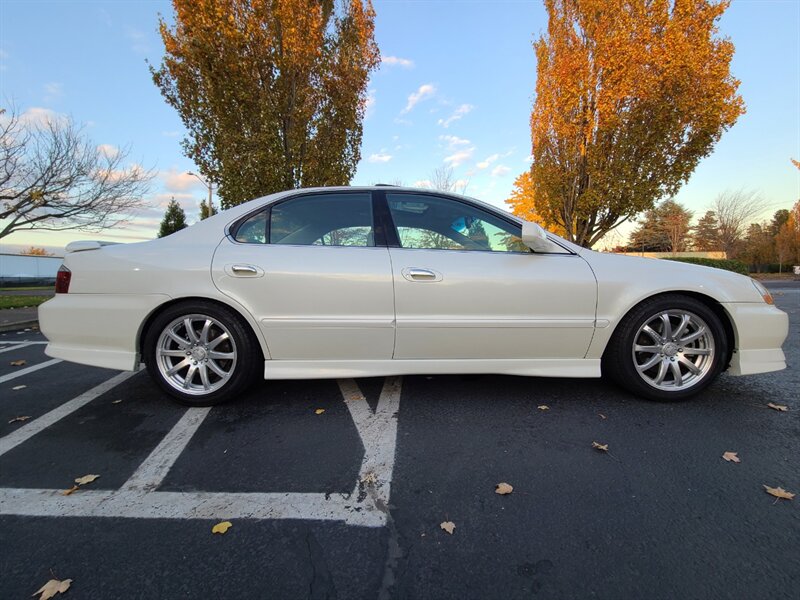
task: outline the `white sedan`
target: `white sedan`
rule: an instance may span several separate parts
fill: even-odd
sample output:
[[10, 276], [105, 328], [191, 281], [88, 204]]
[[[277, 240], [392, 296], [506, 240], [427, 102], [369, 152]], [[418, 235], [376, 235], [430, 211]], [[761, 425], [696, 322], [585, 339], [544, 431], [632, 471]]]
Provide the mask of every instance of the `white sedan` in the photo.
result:
[[208, 406], [235, 397], [256, 379], [333, 378], [412, 374], [487, 373], [557, 377], [598, 377], [606, 374], [640, 397], [668, 400], [685, 398], [703, 390], [725, 369], [737, 376], [785, 369], [782, 345], [788, 333], [788, 315], [776, 308], [768, 291], [751, 278], [721, 270], [673, 262], [598, 253], [575, 245], [489, 205], [457, 195], [388, 186], [298, 189], [247, 202], [164, 238], [136, 244], [71, 243], [58, 277], [55, 297], [39, 307], [41, 329], [48, 339], [47, 355], [70, 361], [114, 369], [137, 370], [143, 361], [158, 385], [185, 405]]

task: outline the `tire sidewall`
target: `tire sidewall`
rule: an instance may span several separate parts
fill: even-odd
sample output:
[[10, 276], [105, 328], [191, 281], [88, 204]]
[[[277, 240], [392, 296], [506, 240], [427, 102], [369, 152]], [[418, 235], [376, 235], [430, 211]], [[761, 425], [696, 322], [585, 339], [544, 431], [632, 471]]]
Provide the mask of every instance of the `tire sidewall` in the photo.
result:
[[[211, 302], [196, 301], [177, 304], [167, 308], [157, 316], [149, 326], [143, 341], [143, 356], [148, 372], [159, 387], [180, 403], [187, 406], [206, 407], [227, 402], [250, 386], [258, 373], [258, 359], [261, 354], [258, 344], [248, 326], [239, 315], [229, 309]], [[199, 314], [211, 317], [225, 325], [233, 339], [237, 354], [237, 361], [233, 373], [227, 383], [217, 390], [206, 395], [201, 396], [182, 393], [168, 382], [158, 368], [156, 355], [159, 337], [168, 325], [183, 315]]]
[[[636, 306], [623, 318], [614, 334], [608, 358], [604, 356], [604, 365], [618, 384], [638, 395], [655, 401], [673, 401], [686, 399], [699, 393], [713, 382], [726, 364], [728, 353], [728, 342], [725, 330], [719, 316], [703, 302], [687, 296], [677, 295], [667, 295], [644, 301]], [[695, 314], [705, 322], [713, 338], [715, 349], [714, 355], [710, 369], [702, 379], [692, 386], [680, 391], [661, 390], [646, 383], [636, 369], [632, 354], [632, 348], [636, 334], [641, 326], [655, 315], [668, 310], [684, 310]]]

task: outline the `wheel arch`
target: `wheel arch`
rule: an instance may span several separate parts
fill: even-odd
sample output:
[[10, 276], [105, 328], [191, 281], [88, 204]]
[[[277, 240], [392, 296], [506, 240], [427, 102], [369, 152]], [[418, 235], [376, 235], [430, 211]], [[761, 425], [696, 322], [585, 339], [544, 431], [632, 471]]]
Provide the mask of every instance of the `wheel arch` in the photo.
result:
[[728, 343], [727, 355], [725, 359], [725, 365], [723, 370], [728, 368], [737, 344], [737, 338], [735, 326], [731, 317], [720, 302], [711, 296], [699, 292], [688, 290], [667, 290], [642, 298], [628, 308], [624, 313], [621, 318], [614, 323], [608, 336], [603, 352], [604, 356], [614, 336], [619, 325], [625, 317], [642, 304], [658, 297], [679, 295], [688, 297], [703, 303], [707, 307], [719, 318], [724, 328]]
[[199, 302], [204, 302], [214, 304], [221, 307], [233, 310], [252, 333], [257, 341], [262, 355], [261, 357], [263, 361], [269, 357], [269, 352], [266, 343], [257, 327], [254, 323], [252, 317], [242, 308], [234, 304], [224, 302], [218, 299], [204, 296], [187, 296], [183, 297], [173, 298], [159, 305], [151, 311], [143, 321], [137, 333], [136, 348], [138, 353], [142, 356], [144, 351], [143, 344], [150, 327], [157, 317], [164, 311], [173, 306], [184, 303]]

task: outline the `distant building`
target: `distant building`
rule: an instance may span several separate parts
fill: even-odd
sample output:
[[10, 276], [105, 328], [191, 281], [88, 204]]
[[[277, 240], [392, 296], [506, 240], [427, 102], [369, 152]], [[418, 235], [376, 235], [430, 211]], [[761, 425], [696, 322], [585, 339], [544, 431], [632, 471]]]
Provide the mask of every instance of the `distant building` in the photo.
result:
[[0, 287], [36, 285], [54, 285], [57, 271], [63, 262], [63, 257], [21, 255], [0, 253]]

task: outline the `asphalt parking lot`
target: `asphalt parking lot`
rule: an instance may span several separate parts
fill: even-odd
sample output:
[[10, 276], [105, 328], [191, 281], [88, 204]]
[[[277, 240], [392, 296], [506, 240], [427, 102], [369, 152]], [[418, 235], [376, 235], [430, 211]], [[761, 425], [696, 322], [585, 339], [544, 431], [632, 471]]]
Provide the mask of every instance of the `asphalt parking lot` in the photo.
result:
[[[55, 361], [43, 355], [44, 338], [34, 331], [0, 333], [0, 598], [27, 598], [51, 578], [73, 579], [66, 598], [696, 598], [795, 598], [800, 587], [800, 499], [777, 500], [765, 492], [763, 484], [800, 493], [800, 286], [791, 283], [773, 287], [777, 304], [791, 315], [790, 337], [784, 346], [790, 368], [782, 372], [742, 378], [724, 376], [698, 399], [672, 404], [646, 402], [599, 380], [537, 379], [486, 375], [266, 382], [231, 404], [211, 409], [187, 409], [171, 403], [142, 372], [132, 375]], [[100, 477], [67, 496], [74, 479], [89, 473]], [[212, 526], [226, 519], [233, 524], [226, 534], [211, 534]], [[514, 486], [509, 496], [494, 493], [499, 481]], [[446, 520], [456, 524], [452, 536], [439, 527]], [[728, 452], [738, 452], [739, 464], [721, 459]], [[593, 441], [609, 445], [607, 454], [591, 447]], [[767, 408], [769, 402], [790, 408], [785, 412]]]

